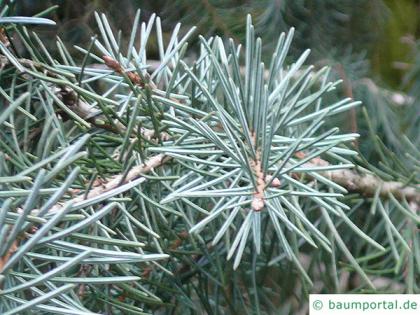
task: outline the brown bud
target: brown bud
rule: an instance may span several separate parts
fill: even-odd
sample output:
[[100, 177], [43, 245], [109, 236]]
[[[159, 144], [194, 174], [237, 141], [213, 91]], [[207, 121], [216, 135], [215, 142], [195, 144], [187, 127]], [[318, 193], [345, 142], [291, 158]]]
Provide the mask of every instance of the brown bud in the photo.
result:
[[278, 178], [274, 178], [271, 184], [272, 187], [280, 187], [281, 185], [281, 183], [279, 179]]
[[294, 154], [297, 158], [302, 159], [306, 157], [304, 156], [306, 156], [304, 152], [300, 151], [299, 151]]
[[109, 56], [104, 56], [102, 57], [106, 65], [110, 68], [117, 72], [122, 72], [122, 69], [119, 63], [114, 59]]
[[273, 180], [272, 181], [270, 186], [273, 187], [279, 187], [281, 184], [280, 180], [277, 178], [275, 178], [272, 180], [272, 176], [271, 175], [267, 175], [266, 178], [266, 183], [271, 182], [269, 181]]
[[263, 199], [262, 198], [254, 197], [251, 204], [252, 208], [256, 211], [260, 211], [264, 208], [265, 204]]

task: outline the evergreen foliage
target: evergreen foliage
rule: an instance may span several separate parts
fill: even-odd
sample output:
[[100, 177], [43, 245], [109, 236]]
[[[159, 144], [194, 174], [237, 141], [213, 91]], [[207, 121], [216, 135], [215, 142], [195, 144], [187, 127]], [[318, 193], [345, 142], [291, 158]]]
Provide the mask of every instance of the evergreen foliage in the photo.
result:
[[[419, 293], [420, 278], [420, 207], [417, 97], [418, 65], [405, 77], [408, 95], [378, 86], [368, 76], [364, 57], [344, 48], [325, 55], [347, 31], [338, 27], [326, 39], [303, 35], [309, 31], [318, 36], [324, 32], [318, 28], [291, 28], [274, 39], [274, 25], [289, 26], [299, 14], [306, 14], [304, 1], [288, 2], [278, 11], [272, 9], [279, 1], [263, 1], [267, 7], [254, 26], [245, 6], [239, 10], [241, 27], [223, 24], [222, 33], [235, 38], [207, 34], [199, 35], [196, 29], [174, 24], [169, 35], [160, 18], [153, 14], [146, 20], [137, 10], [128, 36], [116, 31], [104, 13], [94, 13], [98, 33], [84, 46], [69, 47], [58, 37], [55, 49], [33, 31], [34, 24], [47, 28], [55, 23], [45, 17], [54, 7], [34, 17], [15, 17], [7, 5], [0, 15], [0, 83], [0, 314], [297, 314], [311, 292], [387, 292]], [[339, 24], [345, 13], [355, 8], [332, 1], [336, 15], [326, 14], [331, 1], [318, 1], [326, 7], [322, 17]], [[200, 9], [214, 19], [217, 15], [206, 0]], [[310, 50], [300, 50], [301, 45], [314, 46], [314, 57], [310, 58]], [[262, 28], [268, 31], [262, 39], [257, 35]], [[370, 3], [384, 8], [382, 0]], [[367, 100], [360, 110], [360, 100]]]

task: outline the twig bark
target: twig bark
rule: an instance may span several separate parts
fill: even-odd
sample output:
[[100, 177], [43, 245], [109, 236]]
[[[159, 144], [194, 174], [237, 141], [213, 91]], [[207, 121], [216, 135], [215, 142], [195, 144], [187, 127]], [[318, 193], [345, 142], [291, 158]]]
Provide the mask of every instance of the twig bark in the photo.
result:
[[12, 255], [17, 251], [19, 243], [18, 239], [16, 239], [12, 244], [11, 246], [4, 255], [5, 256], [0, 257], [0, 271], [2, 271], [4, 266], [6, 265]]
[[352, 170], [337, 170], [322, 173], [321, 174], [329, 178], [336, 183], [351, 191], [356, 191], [366, 196], [373, 196], [378, 188], [380, 196], [387, 198], [390, 193], [399, 200], [406, 199], [406, 200], [420, 204], [420, 187], [419, 185], [412, 187], [405, 187], [402, 183], [395, 181], [384, 181], [375, 175], [367, 174], [360, 174]]
[[[172, 158], [163, 154], [159, 154], [150, 158], [142, 164], [133, 167], [125, 176], [121, 174], [112, 176], [97, 186], [96, 186], [86, 194], [86, 192], [81, 192], [73, 190], [71, 192], [77, 194], [71, 199], [74, 205], [83, 201], [87, 201], [95, 198], [120, 186], [140, 178], [143, 175], [148, 173], [154, 169], [159, 167], [171, 159]], [[49, 210], [50, 214], [56, 212], [63, 208], [63, 204], [57, 204]], [[35, 212], [38, 210], [34, 210]]]

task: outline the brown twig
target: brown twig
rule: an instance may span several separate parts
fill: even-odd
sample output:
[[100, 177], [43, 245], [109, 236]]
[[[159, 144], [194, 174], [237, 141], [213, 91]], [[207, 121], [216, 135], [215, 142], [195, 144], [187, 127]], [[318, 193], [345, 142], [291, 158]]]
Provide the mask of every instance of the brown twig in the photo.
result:
[[[358, 173], [357, 170], [343, 169], [344, 170], [322, 171], [317, 173], [329, 179], [350, 191], [358, 192], [366, 196], [374, 196], [377, 190], [379, 189], [379, 195], [384, 198], [388, 198], [390, 193], [399, 200], [405, 200], [413, 202], [420, 205], [420, 185], [412, 187], [406, 186], [402, 183], [394, 181], [384, 181], [377, 176], [367, 173], [363, 169], [363, 173]], [[318, 157], [313, 159], [309, 162], [304, 164], [306, 167], [311, 168], [321, 166], [325, 167], [325, 166], [331, 165], [326, 161]], [[299, 151], [295, 153], [295, 156], [300, 159], [305, 158], [305, 154]]]
[[[150, 158], [142, 164], [135, 166], [125, 175], [115, 175], [109, 178], [100, 185], [95, 187], [86, 194], [85, 192], [81, 192], [75, 195], [72, 199], [73, 204], [77, 204], [77, 203], [90, 200], [114, 189], [120, 186], [140, 178], [144, 174], [146, 174], [156, 168], [159, 167], [171, 159], [171, 157], [162, 154], [158, 154]], [[61, 204], [57, 204], [49, 210], [50, 213], [54, 213], [61, 210], [64, 206]], [[38, 211], [35, 208], [34, 212]]]
[[0, 271], [1, 273], [4, 267], [7, 263], [12, 255], [16, 252], [18, 248], [19, 241], [20, 240], [16, 239], [9, 248], [4, 255], [5, 256], [0, 257]]
[[112, 69], [116, 72], [123, 75], [125, 74], [132, 83], [141, 87], [145, 87], [145, 83], [137, 73], [129, 71], [125, 71], [121, 65], [120, 66], [119, 62], [109, 56], [104, 56], [102, 57], [106, 65], [107, 66]]
[[[272, 179], [272, 176], [264, 173], [262, 168], [261, 161], [261, 152], [257, 147], [256, 151], [256, 155], [255, 160], [251, 160], [250, 164], [256, 178], [256, 186], [255, 191], [253, 195], [253, 199], [251, 203], [251, 206], [254, 211], [261, 211], [265, 206], [265, 194], [266, 184], [270, 182], [270, 186], [275, 187], [280, 186], [280, 180], [277, 178]], [[254, 146], [256, 142], [256, 136], [254, 132], [251, 137]]]
[[[360, 174], [353, 170], [346, 169], [344, 170], [338, 170], [322, 172], [318, 173], [326, 177], [350, 191], [358, 192], [366, 196], [374, 196], [376, 191], [379, 189], [379, 195], [384, 198], [388, 198], [389, 194], [392, 194], [396, 199], [401, 200], [405, 199], [408, 201], [415, 202], [416, 204], [420, 204], [420, 185], [412, 187], [406, 187], [402, 183], [395, 181], [384, 181], [375, 175], [369, 174]], [[319, 162], [312, 163], [314, 162], [305, 165], [312, 166], [319, 166]]]

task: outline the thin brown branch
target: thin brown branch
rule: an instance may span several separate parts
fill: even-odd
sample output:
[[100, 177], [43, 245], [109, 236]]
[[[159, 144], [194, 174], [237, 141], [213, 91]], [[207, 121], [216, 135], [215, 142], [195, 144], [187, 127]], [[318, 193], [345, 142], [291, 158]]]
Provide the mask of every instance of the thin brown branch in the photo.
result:
[[12, 255], [16, 252], [18, 248], [19, 240], [17, 239], [13, 241], [13, 242], [9, 249], [8, 249], [4, 255], [5, 256], [0, 257], [0, 273], [3, 269], [3, 268], [7, 263]]
[[[272, 187], [279, 187], [281, 183], [277, 177], [273, 179], [271, 175], [268, 175], [263, 172], [261, 162], [261, 150], [256, 147], [256, 155], [255, 160], [250, 160], [250, 165], [254, 172], [256, 180], [256, 184], [255, 191], [253, 195], [253, 199], [251, 203], [251, 206], [254, 211], [261, 211], [265, 206], [265, 199], [264, 195], [266, 186], [268, 183]], [[252, 140], [254, 147], [256, 142], [256, 137], [255, 133], [252, 133]]]
[[144, 164], [138, 165], [134, 167], [130, 170], [126, 176], [120, 175], [116, 175], [110, 178], [106, 183], [91, 190], [86, 196], [84, 195], [82, 196], [80, 195], [72, 200], [77, 203], [86, 199], [90, 199], [98, 196], [105, 192], [109, 191], [121, 185], [129, 182], [142, 176], [143, 175], [160, 166], [169, 160], [171, 158], [162, 154], [157, 154], [159, 155], [154, 156], [147, 160]]
[[346, 170], [337, 170], [319, 173], [322, 175], [330, 179], [350, 191], [355, 191], [367, 196], [374, 196], [375, 192], [379, 189], [379, 193], [381, 197], [386, 198], [391, 194], [400, 201], [404, 199], [420, 204], [420, 185], [413, 187], [406, 187], [402, 183], [395, 181], [384, 181], [372, 174], [360, 174], [353, 170]]
[[[171, 157], [162, 154], [158, 154], [150, 158], [142, 164], [135, 166], [125, 175], [121, 174], [115, 175], [111, 177], [106, 180], [101, 182], [101, 184], [95, 187], [86, 194], [86, 192], [82, 192], [77, 194], [71, 199], [74, 205], [78, 203], [78, 202], [87, 201], [94, 198], [99, 196], [116, 188], [132, 181], [138, 179], [143, 175], [148, 173], [154, 169], [159, 167], [171, 159]], [[56, 212], [63, 208], [63, 204], [57, 204], [49, 210], [50, 214]], [[37, 210], [34, 210], [35, 213]]]

